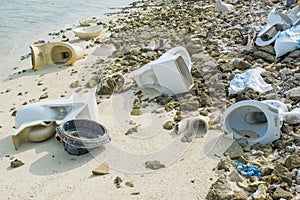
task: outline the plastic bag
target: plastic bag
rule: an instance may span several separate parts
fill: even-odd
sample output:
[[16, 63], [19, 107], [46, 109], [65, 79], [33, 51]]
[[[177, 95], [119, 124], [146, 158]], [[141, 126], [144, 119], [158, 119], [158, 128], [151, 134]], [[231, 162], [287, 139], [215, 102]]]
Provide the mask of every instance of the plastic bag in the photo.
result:
[[294, 26], [290, 29], [288, 29], [280, 33], [278, 37], [275, 42], [275, 46], [274, 46], [276, 54], [276, 57], [280, 57], [284, 55], [289, 52], [293, 51], [297, 49], [300, 49], [300, 25], [295, 25], [297, 26]]
[[263, 79], [260, 75], [261, 73], [265, 71], [265, 70], [259, 67], [256, 68], [247, 70], [247, 71], [242, 74], [236, 74], [233, 80], [231, 80], [229, 90], [229, 94], [236, 94], [240, 92], [244, 89], [247, 88], [251, 88], [256, 91], [260, 93], [262, 93], [272, 90], [272, 86], [269, 84], [265, 83]]

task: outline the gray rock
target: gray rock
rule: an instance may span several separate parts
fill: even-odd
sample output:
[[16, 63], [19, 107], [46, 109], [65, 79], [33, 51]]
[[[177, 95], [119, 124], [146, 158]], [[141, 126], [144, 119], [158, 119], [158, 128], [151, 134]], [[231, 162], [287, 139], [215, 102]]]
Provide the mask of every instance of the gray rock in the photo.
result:
[[229, 156], [232, 159], [236, 159], [243, 155], [243, 148], [235, 141], [233, 141], [231, 145], [224, 153], [225, 156]]
[[262, 51], [257, 51], [254, 53], [254, 57], [257, 58], [261, 58], [266, 61], [270, 63], [272, 63], [276, 61], [276, 57], [273, 55], [269, 53]]
[[146, 161], [145, 164], [146, 168], [153, 169], [151, 170], [156, 170], [161, 168], [165, 168], [165, 165], [160, 163], [160, 161], [155, 161], [157, 160], [153, 161]]
[[251, 65], [251, 64], [238, 58], [235, 58], [232, 63], [233, 67], [237, 69], [243, 70], [248, 69]]
[[297, 155], [292, 155], [288, 157], [285, 162], [286, 167], [290, 170], [296, 168], [300, 168], [300, 157]]
[[233, 182], [242, 182], [243, 181], [243, 177], [236, 171], [232, 171], [228, 176], [228, 179]]
[[282, 198], [290, 200], [293, 199], [293, 194], [289, 192], [286, 191], [280, 187], [277, 187], [275, 191], [272, 196], [273, 199], [278, 199]]

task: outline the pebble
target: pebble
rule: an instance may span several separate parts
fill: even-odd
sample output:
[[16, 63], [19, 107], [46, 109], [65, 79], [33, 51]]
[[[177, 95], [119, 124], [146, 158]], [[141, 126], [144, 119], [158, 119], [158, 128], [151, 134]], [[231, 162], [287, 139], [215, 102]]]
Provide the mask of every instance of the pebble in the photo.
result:
[[17, 168], [25, 164], [23, 163], [25, 162], [20, 161], [22, 160], [16, 159], [12, 161], [11, 160], [10, 167], [15, 168]]
[[95, 175], [102, 175], [109, 174], [109, 166], [106, 164], [101, 164], [101, 165], [92, 170], [92, 174]]
[[146, 168], [153, 169], [151, 170], [156, 170], [161, 168], [165, 168], [165, 165], [160, 163], [160, 161], [153, 160], [155, 161], [146, 161], [145, 164]]

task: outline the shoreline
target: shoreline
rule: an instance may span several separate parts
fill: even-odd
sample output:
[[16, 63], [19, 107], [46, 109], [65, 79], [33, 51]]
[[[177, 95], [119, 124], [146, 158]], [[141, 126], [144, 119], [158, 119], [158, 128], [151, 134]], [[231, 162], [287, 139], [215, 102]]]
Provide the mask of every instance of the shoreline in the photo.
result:
[[[65, 38], [60, 34], [55, 37], [55, 42], [68, 38], [69, 42], [83, 48], [85, 57], [71, 66], [47, 67], [34, 72], [31, 68], [31, 58], [18, 61], [18, 65], [2, 74], [3, 80], [0, 86], [0, 162], [0, 170], [4, 172], [0, 184], [0, 191], [6, 199], [77, 199], [81, 198], [96, 199], [207, 199], [210, 192], [210, 199], [219, 199], [215, 195], [223, 195], [223, 199], [249, 199], [254, 191], [249, 192], [238, 186], [238, 181], [231, 181], [227, 184], [222, 178], [234, 173], [239, 175], [232, 165], [231, 155], [223, 155], [229, 146], [238, 144], [221, 130], [221, 117], [226, 108], [244, 98], [263, 100], [274, 97], [287, 103], [293, 103], [292, 99], [283, 98], [280, 94], [281, 83], [278, 75], [282, 65], [270, 69], [270, 64], [278, 64], [274, 57], [271, 63], [263, 57], [254, 57], [254, 52], [266, 52], [251, 45], [246, 46], [240, 34], [243, 28], [230, 29], [236, 24], [241, 24], [246, 28], [250, 27], [257, 17], [271, 9], [261, 2], [257, 3], [250, 20], [245, 20], [253, 8], [251, 2], [239, 2], [235, 4], [236, 10], [228, 13], [218, 13], [214, 11], [214, 1], [173, 1], [151, 0], [133, 3], [131, 8], [126, 8], [103, 19], [101, 24], [105, 26], [105, 31], [97, 38], [90, 40], [78, 40], [70, 29], [64, 33]], [[121, 75], [120, 90], [108, 95], [96, 92], [97, 106], [100, 117], [99, 122], [106, 127], [113, 141], [88, 154], [78, 156], [70, 155], [64, 149], [63, 145], [53, 137], [43, 142], [35, 143], [31, 142], [22, 144], [16, 152], [10, 139], [16, 129], [13, 115], [23, 106], [35, 102], [68, 98], [74, 91], [80, 94], [100, 88], [105, 80], [113, 80], [114, 75]], [[132, 78], [134, 71], [162, 55], [169, 49], [150, 50], [145, 47], [153, 40], [157, 45], [162, 40], [171, 47], [183, 46], [189, 51], [193, 64], [191, 71], [194, 85], [189, 93], [176, 96], [162, 95], [155, 90], [138, 88]], [[260, 95], [247, 90], [243, 96], [230, 97], [226, 92], [232, 76], [258, 66], [267, 69], [264, 79], [276, 86], [270, 93]], [[175, 124], [186, 117], [200, 115], [209, 117], [210, 130], [202, 137], [192, 137], [190, 143], [186, 142], [188, 135], [175, 135], [169, 130], [163, 128], [164, 123], [168, 121]], [[282, 152], [280, 145], [271, 144], [249, 150], [240, 146], [238, 154], [245, 162], [274, 165], [272, 158], [266, 155], [273, 147]], [[98, 176], [92, 174], [92, 170], [104, 163], [109, 166], [109, 174]], [[15, 169], [8, 166], [13, 159], [21, 159], [26, 164]], [[163, 164], [159, 170], [154, 170], [145, 166], [149, 162], [158, 161]], [[243, 59], [249, 65], [232, 67], [235, 59]], [[104, 56], [109, 45], [114, 45], [115, 51]], [[251, 185], [248, 177], [240, 177], [242, 184]], [[260, 184], [267, 180], [254, 177], [254, 182]], [[297, 71], [297, 67], [284, 63], [286, 68]], [[137, 115], [129, 114], [136, 108], [143, 114]], [[221, 189], [210, 187], [221, 182]], [[128, 134], [128, 130], [137, 129]], [[280, 142], [288, 139], [283, 138]]]

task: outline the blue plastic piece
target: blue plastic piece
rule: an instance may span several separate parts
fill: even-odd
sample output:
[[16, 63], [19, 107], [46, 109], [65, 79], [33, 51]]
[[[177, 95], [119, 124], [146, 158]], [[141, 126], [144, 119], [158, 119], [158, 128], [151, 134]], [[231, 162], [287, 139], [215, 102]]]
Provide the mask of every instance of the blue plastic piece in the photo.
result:
[[260, 177], [261, 175], [261, 173], [259, 169], [256, 165], [251, 165], [253, 164], [246, 165], [240, 162], [233, 162], [233, 165], [236, 166], [237, 171], [241, 174], [241, 175], [250, 177], [252, 176], [256, 176]]

